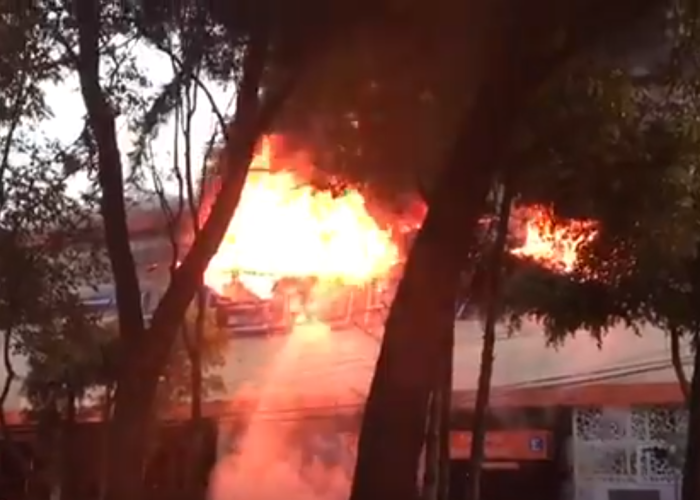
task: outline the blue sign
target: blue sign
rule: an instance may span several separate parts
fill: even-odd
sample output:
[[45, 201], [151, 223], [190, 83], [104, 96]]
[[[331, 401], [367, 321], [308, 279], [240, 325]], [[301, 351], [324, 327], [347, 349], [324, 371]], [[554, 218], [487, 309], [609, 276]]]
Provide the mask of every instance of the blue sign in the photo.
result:
[[[82, 304], [93, 311], [108, 312], [116, 312], [117, 307], [116, 294], [114, 290], [107, 292], [98, 292], [85, 297], [82, 300]], [[142, 305], [146, 314], [150, 314], [157, 303], [155, 301], [154, 293], [148, 290], [142, 292]]]
[[544, 450], [545, 446], [544, 439], [540, 437], [535, 437], [530, 439], [530, 450], [534, 452], [541, 452]]
[[90, 308], [101, 309], [112, 309], [116, 304], [115, 296], [111, 293], [100, 293], [84, 298], [82, 301], [84, 305]]

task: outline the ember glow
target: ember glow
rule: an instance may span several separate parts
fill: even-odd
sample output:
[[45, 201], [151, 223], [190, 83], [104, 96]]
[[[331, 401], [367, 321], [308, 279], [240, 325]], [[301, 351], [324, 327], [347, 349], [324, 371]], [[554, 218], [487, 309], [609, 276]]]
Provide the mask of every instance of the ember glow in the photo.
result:
[[525, 239], [521, 246], [512, 250], [512, 254], [520, 257], [532, 259], [542, 265], [555, 271], [569, 273], [575, 269], [581, 247], [595, 238], [597, 234], [597, 225], [594, 221], [584, 220], [557, 220], [551, 210], [543, 207], [535, 206], [522, 208], [519, 214], [525, 221]]

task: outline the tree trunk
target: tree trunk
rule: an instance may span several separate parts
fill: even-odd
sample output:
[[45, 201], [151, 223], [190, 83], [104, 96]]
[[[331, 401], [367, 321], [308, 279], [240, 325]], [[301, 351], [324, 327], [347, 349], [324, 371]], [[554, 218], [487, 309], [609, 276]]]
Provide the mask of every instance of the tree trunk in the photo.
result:
[[512, 190], [510, 181], [506, 181], [500, 204], [496, 233], [489, 265], [486, 285], [488, 301], [486, 307], [486, 315], [477, 391], [472, 432], [469, 475], [467, 495], [468, 500], [481, 500], [481, 474], [485, 455], [484, 445], [487, 428], [487, 418], [496, 339], [496, 326], [499, 315], [500, 305], [500, 286], [502, 274], [503, 255], [507, 239], [512, 199]]
[[207, 293], [202, 284], [197, 295], [197, 311], [195, 323], [194, 337], [192, 344], [192, 350], [190, 354], [192, 394], [191, 407], [191, 420], [198, 423], [202, 418], [202, 392], [203, 388], [202, 383], [203, 379], [202, 366], [202, 351], [206, 314], [206, 309]]
[[687, 405], [690, 399], [690, 383], [685, 372], [683, 361], [682, 359], [680, 342], [681, 334], [677, 328], [671, 328], [669, 333], [672, 363], [673, 367], [675, 373], [685, 401]]
[[98, 500], [104, 500], [107, 492], [108, 462], [110, 438], [110, 427], [112, 418], [114, 385], [109, 383], [105, 385], [105, 396], [101, 414], [100, 445], [99, 478], [98, 491], [99, 489]]
[[439, 390], [435, 390], [431, 395], [429, 402], [428, 426], [425, 438], [425, 465], [423, 485], [421, 498], [424, 500], [436, 500], [437, 498], [439, 471], [438, 473], [439, 461], [439, 423], [440, 425], [439, 412], [441, 395]]
[[77, 0], [76, 7], [80, 53], [78, 68], [81, 88], [88, 114], [88, 121], [97, 145], [100, 186], [102, 190], [102, 210], [107, 248], [115, 279], [122, 346], [122, 364], [115, 393], [110, 445], [110, 461], [108, 469], [105, 500], [141, 500], [143, 492], [142, 482], [149, 438], [148, 431], [159, 378], [188, 305], [194, 296], [208, 262], [216, 252], [237, 206], [252, 155], [260, 134], [267, 129], [297, 80], [292, 78], [287, 86], [261, 101], [259, 95], [260, 83], [267, 58], [267, 37], [263, 30], [251, 38], [243, 59], [243, 72], [238, 91], [235, 116], [220, 160], [225, 167], [219, 192], [198, 237], [172, 277], [171, 282], [154, 313], [149, 330], [144, 332], [139, 287], [130, 247], [126, 216], [120, 151], [117, 146], [114, 114], [100, 84], [99, 63], [100, 2]]
[[509, 137], [521, 104], [524, 88], [519, 83], [504, 51], [511, 50], [505, 39], [505, 21], [484, 3], [485, 12], [474, 12], [471, 25], [488, 51], [474, 65], [476, 86], [443, 173], [429, 199], [429, 209], [409, 257], [385, 326], [385, 332], [366, 406], [359, 443], [359, 450], [351, 500], [407, 500], [415, 498], [416, 471], [423, 442], [428, 395], [440, 382], [441, 362], [448, 332], [453, 332], [456, 300], [461, 274], [470, 246], [474, 243], [477, 225], [493, 175], [493, 170]]
[[144, 329], [141, 295], [134, 259], [131, 250], [124, 191], [123, 165], [121, 159], [121, 153], [117, 142], [115, 114], [101, 86], [100, 79], [100, 58], [101, 2], [89, 0], [80, 0], [75, 3], [75, 10], [79, 33], [78, 42], [79, 50], [77, 67], [82, 95], [87, 109], [89, 125], [97, 147], [98, 171], [98, 179], [101, 189], [100, 208], [104, 229], [106, 247], [112, 270], [121, 335], [126, 339], [137, 339], [143, 337]]
[[59, 471], [60, 497], [61, 500], [71, 500], [79, 498], [79, 480], [80, 476], [79, 465], [80, 452], [85, 451], [78, 448], [79, 444], [76, 435], [78, 430], [77, 425], [77, 418], [76, 397], [71, 388], [67, 388], [66, 403], [65, 413], [63, 417], [61, 437], [59, 441], [61, 448], [60, 452], [61, 462], [58, 466]]
[[453, 380], [454, 330], [454, 322], [450, 325], [452, 333], [447, 335], [448, 339], [445, 346], [444, 360], [445, 366], [442, 385], [443, 396], [441, 402], [440, 417], [441, 421], [439, 441], [440, 447], [438, 488], [437, 500], [449, 500], [450, 491], [451, 473], [450, 439], [452, 426], [452, 402]]
[[62, 452], [63, 446], [62, 436], [65, 416], [61, 412], [54, 396], [49, 401], [40, 409], [35, 426], [36, 437], [35, 448], [35, 474], [30, 485], [32, 489], [29, 494], [31, 499], [54, 500], [61, 500], [61, 468], [64, 457]]
[[[360, 436], [358, 457], [351, 496], [351, 500], [409, 500], [415, 498], [416, 473], [423, 441], [429, 393], [440, 383], [440, 359], [447, 329], [438, 326], [449, 322], [453, 326], [459, 277], [491, 179], [490, 167], [498, 154], [500, 139], [505, 134], [502, 105], [509, 99], [499, 101], [498, 85], [485, 85], [477, 95], [473, 106], [467, 116], [445, 174], [436, 188], [424, 223], [416, 239], [386, 322], [385, 332], [367, 402]], [[470, 187], [467, 195], [462, 190]]]
[[[441, 364], [442, 368], [439, 384], [433, 392], [430, 399], [429, 422], [426, 444], [426, 466], [424, 499], [431, 500], [447, 500], [449, 496], [450, 468], [450, 455], [449, 442], [451, 422], [452, 371], [453, 367], [452, 360], [454, 335], [446, 334], [445, 350]], [[451, 322], [449, 326], [454, 333], [454, 326]]]
[[[202, 390], [203, 390], [202, 382], [203, 378], [202, 369], [202, 349], [205, 324], [206, 304], [207, 296], [205, 287], [201, 286], [197, 296], [197, 307], [195, 323], [192, 338], [187, 341], [188, 345], [187, 349], [190, 362], [191, 396], [191, 407], [187, 447], [188, 451], [185, 484], [186, 498], [194, 500], [200, 498], [205, 486], [202, 481], [201, 464], [203, 440]], [[186, 336], [190, 332], [185, 332]]]

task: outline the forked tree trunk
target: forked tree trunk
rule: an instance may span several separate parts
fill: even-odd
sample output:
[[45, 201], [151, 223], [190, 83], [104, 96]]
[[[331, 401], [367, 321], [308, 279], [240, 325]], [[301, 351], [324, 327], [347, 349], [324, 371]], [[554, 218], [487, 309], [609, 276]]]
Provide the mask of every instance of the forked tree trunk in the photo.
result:
[[500, 286], [502, 275], [503, 256], [507, 239], [512, 199], [512, 189], [510, 184], [507, 180], [500, 204], [495, 239], [490, 256], [486, 280], [487, 298], [485, 324], [478, 382], [473, 422], [471, 446], [469, 476], [467, 496], [467, 500], [481, 500], [481, 476], [485, 453], [484, 446], [487, 429], [487, 416], [493, 367], [496, 338], [496, 326], [499, 315], [500, 305]]
[[[110, 444], [110, 464], [108, 468], [107, 493], [106, 500], [141, 500], [143, 475], [149, 440], [149, 432], [159, 376], [166, 362], [178, 325], [172, 320], [180, 316], [190, 299], [181, 295], [185, 292], [190, 275], [182, 274], [174, 278], [169, 291], [178, 295], [171, 301], [162, 300], [154, 314], [151, 327], [144, 333], [144, 340], [137, 342], [125, 342], [124, 359], [131, 361], [120, 375], [115, 395]], [[221, 237], [231, 217], [224, 214], [233, 214], [242, 189], [245, 176], [241, 176], [237, 184], [229, 187], [230, 197], [219, 198], [227, 207], [219, 211], [217, 226], [221, 228]], [[197, 257], [198, 262], [192, 261], [193, 267], [209, 261], [217, 247], [205, 249], [210, 254], [205, 258]], [[220, 242], [221, 238], [214, 237], [204, 244], [209, 247], [212, 241]], [[200, 274], [204, 271], [191, 268], [188, 274]], [[248, 158], [252, 156], [252, 146]]]

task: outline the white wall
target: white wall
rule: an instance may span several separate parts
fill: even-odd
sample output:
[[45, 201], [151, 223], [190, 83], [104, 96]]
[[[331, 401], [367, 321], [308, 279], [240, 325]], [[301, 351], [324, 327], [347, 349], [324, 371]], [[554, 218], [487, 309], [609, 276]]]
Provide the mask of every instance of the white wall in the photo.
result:
[[[294, 399], [330, 398], [340, 405], [361, 403], [367, 391], [378, 353], [379, 340], [358, 329], [348, 328], [333, 333], [328, 338], [309, 336], [279, 336], [264, 338], [233, 338], [224, 354], [225, 362], [220, 372], [228, 391], [216, 399], [230, 400], [262, 391], [270, 396], [268, 400], [284, 399], [285, 404], [305, 404], [301, 401], [294, 403]], [[604, 340], [601, 350], [585, 331], [566, 341], [564, 345], [556, 349], [546, 347], [539, 327], [534, 323], [526, 323], [521, 331], [510, 337], [503, 335], [497, 343], [493, 383], [495, 387], [543, 386], [613, 380], [617, 383], [650, 382], [670, 382], [675, 380], [671, 367], [668, 340], [660, 330], [648, 328], [640, 337], [623, 328], [614, 328]], [[455, 390], [463, 391], [475, 388], [478, 375], [482, 329], [477, 321], [457, 321], [456, 326], [456, 342], [454, 358], [454, 378]], [[11, 396], [10, 408], [15, 408], [19, 403], [16, 389]], [[22, 359], [15, 359], [18, 370], [22, 372]], [[4, 368], [0, 367], [0, 376], [4, 376]]]

